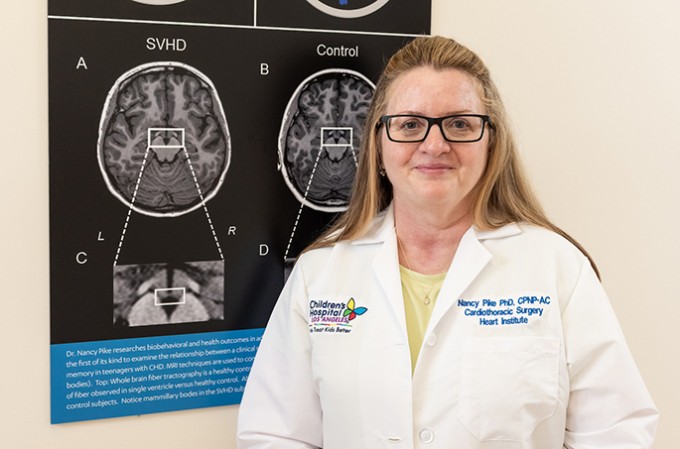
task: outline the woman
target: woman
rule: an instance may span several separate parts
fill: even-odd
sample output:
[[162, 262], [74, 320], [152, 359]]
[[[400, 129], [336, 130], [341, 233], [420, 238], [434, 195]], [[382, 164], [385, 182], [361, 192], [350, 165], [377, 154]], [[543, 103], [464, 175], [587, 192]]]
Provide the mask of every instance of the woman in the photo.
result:
[[554, 449], [569, 448], [650, 448], [658, 415], [632, 359], [593, 266], [579, 245], [547, 220], [524, 180], [500, 97], [482, 61], [468, 49], [449, 39], [420, 37], [391, 57], [379, 81], [368, 117], [352, 198], [348, 209], [335, 226], [301, 256], [273, 312], [248, 381], [239, 416], [239, 447], [352, 449], [390, 447]]

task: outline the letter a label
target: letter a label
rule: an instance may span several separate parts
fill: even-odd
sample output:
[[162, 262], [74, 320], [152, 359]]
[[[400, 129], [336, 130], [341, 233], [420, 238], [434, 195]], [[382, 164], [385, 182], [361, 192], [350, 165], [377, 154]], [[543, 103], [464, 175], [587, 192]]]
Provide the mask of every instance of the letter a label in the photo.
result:
[[81, 56], [78, 60], [76, 67], [77, 70], [83, 68], [86, 70], [88, 69], [84, 57]]

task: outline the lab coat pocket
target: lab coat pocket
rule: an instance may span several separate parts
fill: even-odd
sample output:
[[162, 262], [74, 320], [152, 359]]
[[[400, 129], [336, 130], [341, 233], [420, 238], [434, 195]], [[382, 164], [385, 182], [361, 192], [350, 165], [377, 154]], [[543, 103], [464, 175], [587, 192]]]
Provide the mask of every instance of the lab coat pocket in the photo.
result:
[[465, 340], [462, 350], [461, 382], [458, 409], [458, 418], [479, 441], [503, 440], [508, 441], [520, 441], [528, 439], [538, 424], [555, 413], [558, 397], [559, 360], [560, 343], [559, 338], [516, 337], [470, 337]]

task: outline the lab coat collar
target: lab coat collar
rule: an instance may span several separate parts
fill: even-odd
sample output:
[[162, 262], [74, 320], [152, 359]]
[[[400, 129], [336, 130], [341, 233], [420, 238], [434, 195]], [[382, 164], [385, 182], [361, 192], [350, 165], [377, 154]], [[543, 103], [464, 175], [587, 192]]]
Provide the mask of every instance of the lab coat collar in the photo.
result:
[[[476, 230], [472, 226], [462, 237], [435, 304], [425, 335], [427, 338], [448, 310], [455, 305], [464, 292], [473, 282], [492, 258], [492, 255], [483, 244]], [[506, 233], [495, 232], [486, 234], [485, 239], [498, 238], [502, 235], [509, 235]]]
[[[480, 231], [473, 226], [463, 236], [443, 284], [425, 335], [429, 335], [441, 319], [479, 274], [491, 259], [492, 255], [481, 242], [485, 240], [501, 238], [521, 233], [520, 227], [513, 223], [497, 229]], [[373, 261], [372, 268], [380, 285], [389, 301], [394, 314], [394, 318], [399, 322], [406, 338], [406, 324], [398, 260], [398, 249], [394, 221], [393, 208], [390, 206], [380, 213], [365, 236], [352, 242], [353, 245], [382, 244]]]
[[[395, 238], [393, 206], [389, 205], [387, 208], [380, 212], [364, 236], [351, 242], [354, 245], [358, 245], [382, 243]], [[478, 241], [507, 237], [521, 233], [521, 230], [516, 223], [510, 223], [499, 228], [486, 230], [481, 230], [473, 225], [471, 230]]]
[[395, 226], [394, 221], [393, 206], [391, 205], [378, 214], [363, 237], [357, 239], [351, 242], [354, 245], [358, 245], [382, 243], [391, 240], [395, 235]]

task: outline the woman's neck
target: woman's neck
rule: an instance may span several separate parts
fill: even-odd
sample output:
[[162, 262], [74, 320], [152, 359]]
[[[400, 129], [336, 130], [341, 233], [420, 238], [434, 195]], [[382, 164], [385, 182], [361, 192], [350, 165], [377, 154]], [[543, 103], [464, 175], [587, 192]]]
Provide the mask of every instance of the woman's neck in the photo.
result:
[[394, 213], [395, 225], [399, 247], [399, 258], [400, 264], [413, 271], [425, 274], [437, 274], [447, 271], [457, 250], [460, 241], [472, 224], [471, 214], [467, 211], [463, 213], [452, 213], [446, 214], [436, 210], [401, 208], [395, 203]]

